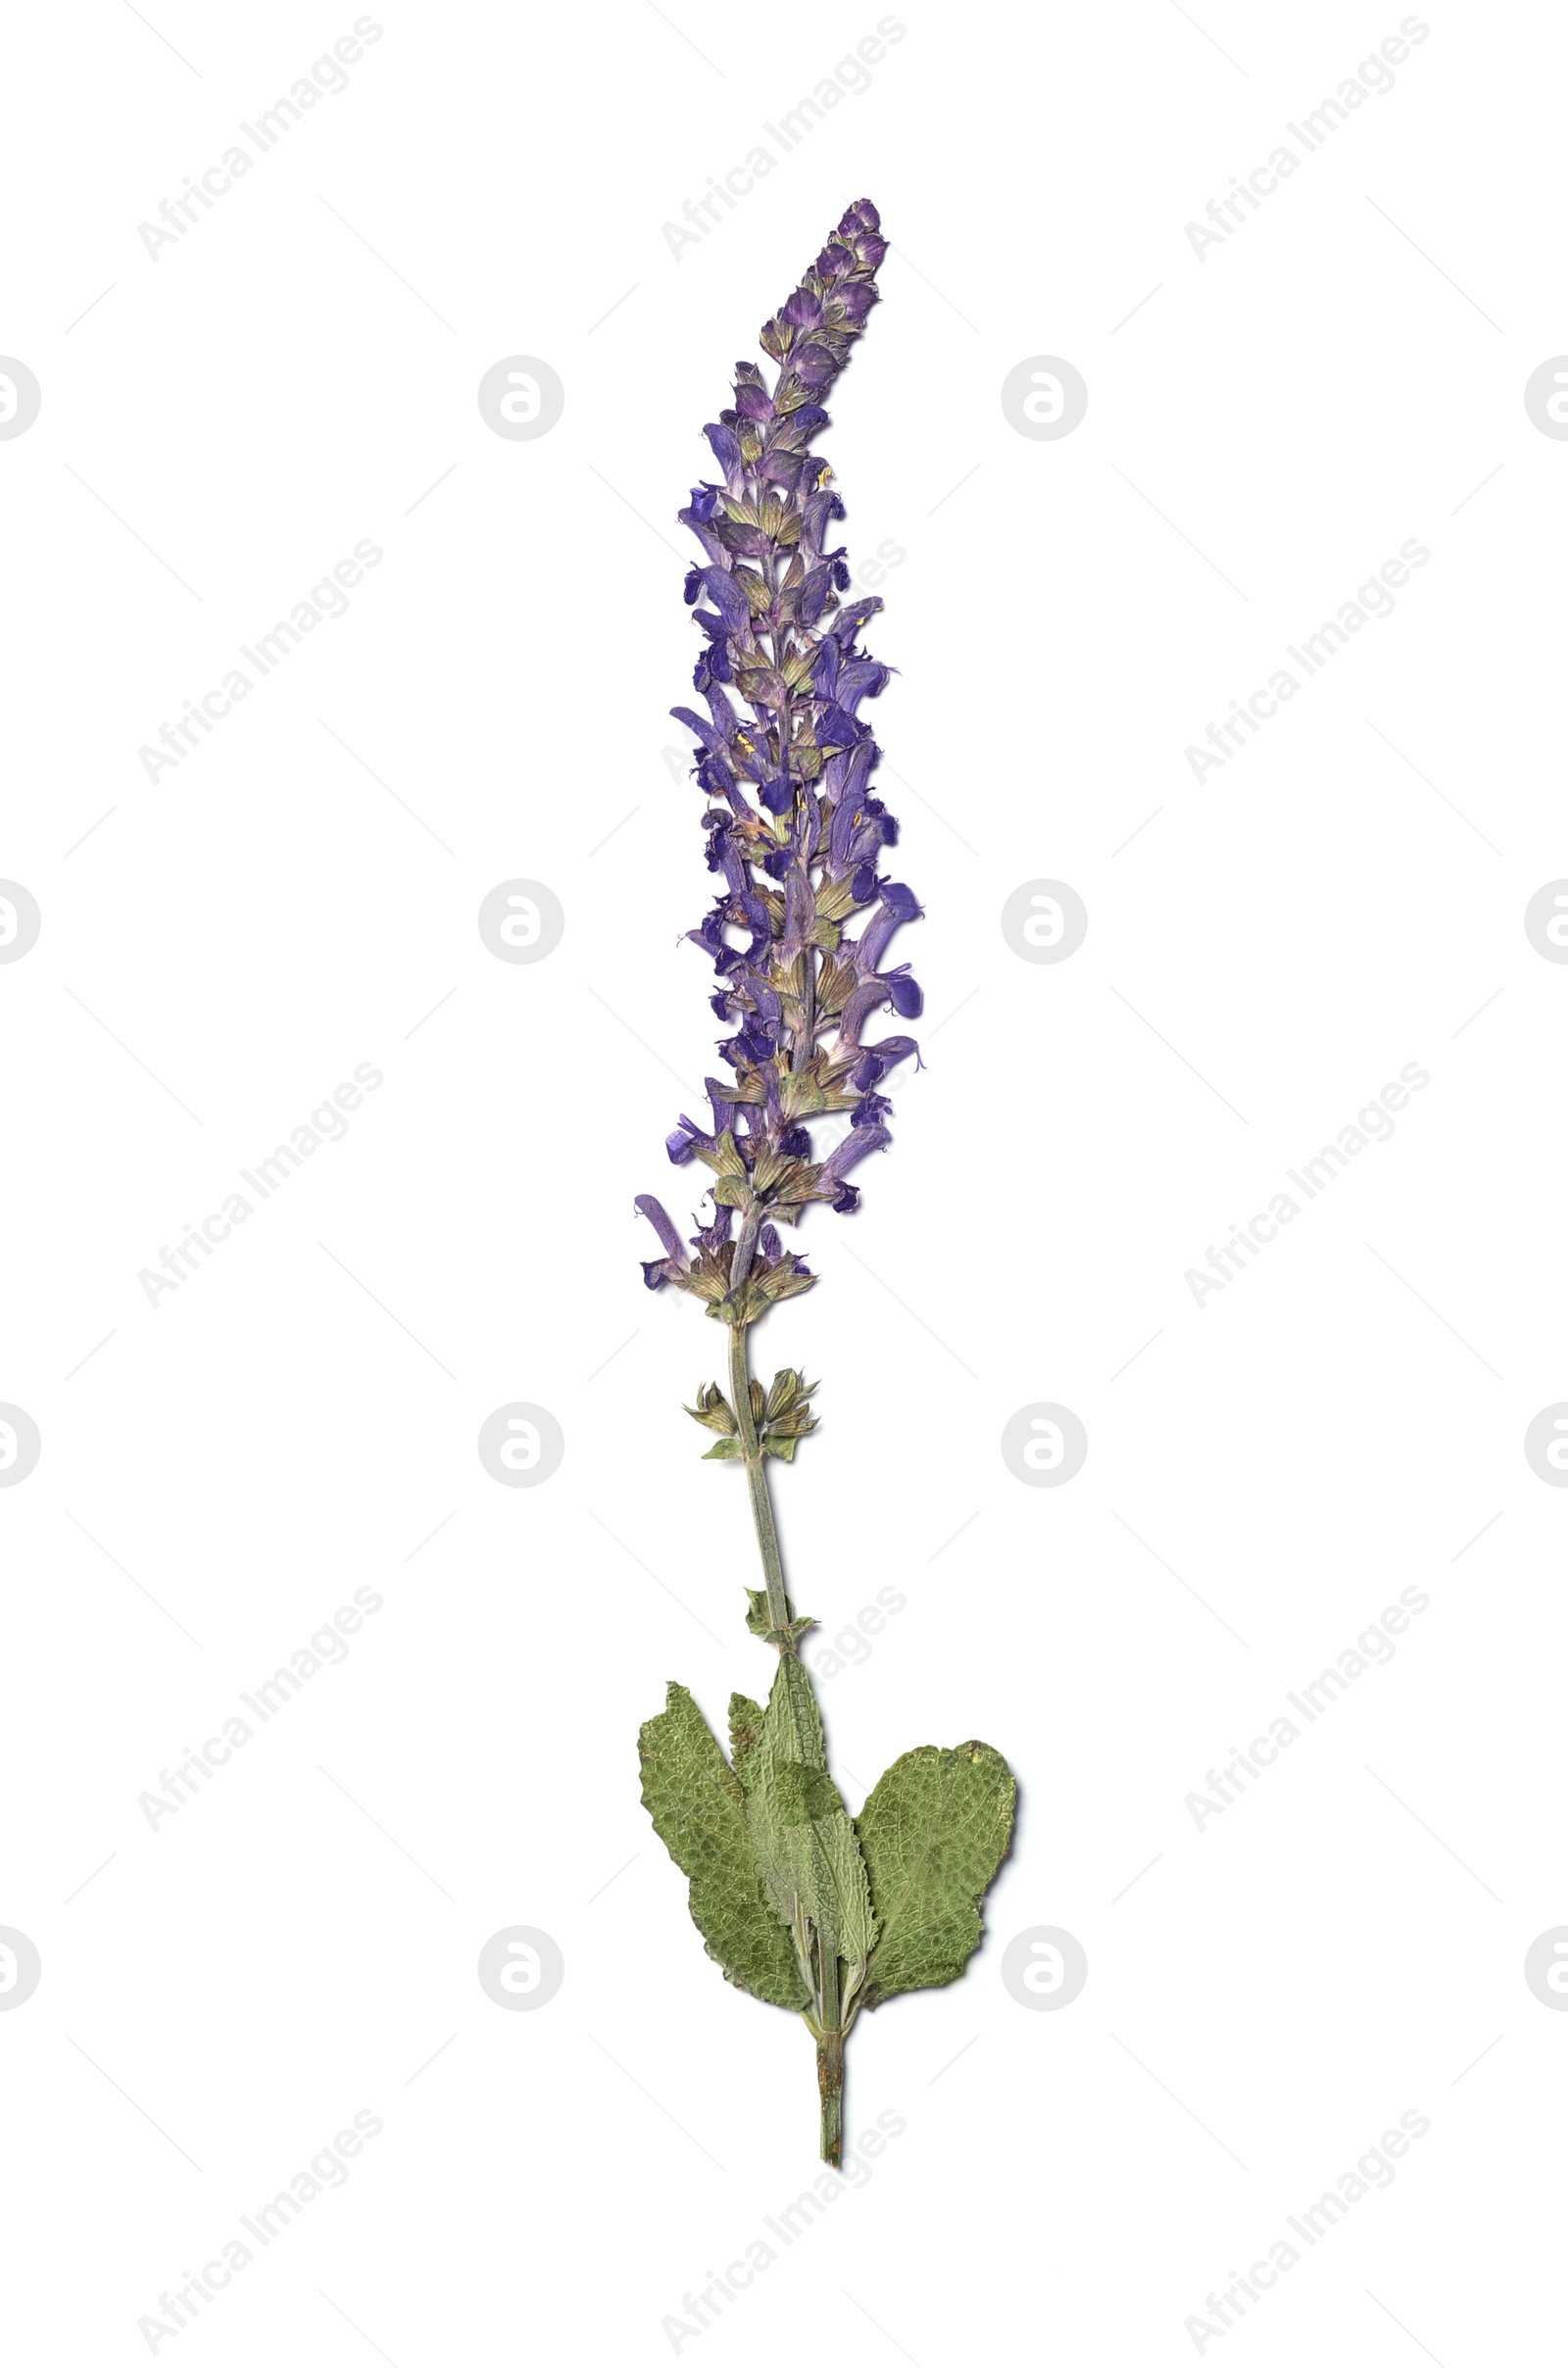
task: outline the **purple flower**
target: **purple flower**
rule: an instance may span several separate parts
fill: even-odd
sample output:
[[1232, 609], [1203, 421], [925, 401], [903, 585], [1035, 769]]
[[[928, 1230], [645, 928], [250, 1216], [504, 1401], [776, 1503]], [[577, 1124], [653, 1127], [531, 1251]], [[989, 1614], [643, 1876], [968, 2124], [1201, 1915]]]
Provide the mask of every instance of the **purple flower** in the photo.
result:
[[[754, 1276], [766, 1298], [804, 1287], [809, 1278], [778, 1234], [813, 1199], [849, 1213], [860, 1199], [847, 1172], [890, 1141], [883, 1078], [917, 1048], [907, 1035], [863, 1046], [860, 1032], [877, 1010], [913, 1019], [923, 999], [907, 964], [885, 961], [893, 934], [921, 913], [913, 890], [877, 870], [899, 828], [869, 785], [881, 754], [860, 706], [886, 689], [892, 669], [858, 647], [858, 634], [884, 605], [875, 596], [840, 603], [851, 582], [846, 552], [826, 543], [845, 507], [811, 442], [830, 421], [824, 403], [879, 297], [873, 275], [886, 250], [874, 205], [851, 204], [816, 259], [760, 334], [777, 374], [745, 361], [735, 367], [732, 403], [704, 430], [724, 482], [695, 486], [680, 518], [701, 546], [684, 590], [706, 645], [693, 678], [709, 712], [671, 711], [692, 734], [708, 863], [719, 895], [691, 937], [712, 961], [725, 1082], [709, 1081], [711, 1132], [683, 1114], [665, 1144], [675, 1165], [699, 1161], [712, 1173], [713, 1220], [693, 1239], [694, 1263], [657, 1200], [639, 1199], [664, 1253], [645, 1268], [651, 1288], [671, 1281], [726, 1304]], [[850, 1121], [834, 1150], [812, 1161], [811, 1112]]]
[[660, 1289], [685, 1268], [684, 1249], [675, 1226], [661, 1203], [652, 1195], [643, 1194], [636, 1197], [635, 1207], [653, 1225], [666, 1254], [661, 1259], [642, 1262], [645, 1282], [650, 1290]]
[[749, 625], [751, 611], [746, 595], [725, 567], [712, 566], [701, 571], [701, 580], [722, 621], [727, 635], [731, 636]]
[[871, 1152], [885, 1149], [893, 1138], [878, 1116], [864, 1127], [854, 1129], [830, 1154], [822, 1168], [823, 1180], [837, 1184], [849, 1170]]
[[685, 1165], [691, 1160], [696, 1143], [707, 1139], [695, 1122], [683, 1114], [676, 1128], [665, 1137], [665, 1150], [672, 1164]]
[[740, 474], [742, 465], [739, 442], [729, 427], [710, 423], [704, 430], [715, 458], [724, 471], [727, 479]]

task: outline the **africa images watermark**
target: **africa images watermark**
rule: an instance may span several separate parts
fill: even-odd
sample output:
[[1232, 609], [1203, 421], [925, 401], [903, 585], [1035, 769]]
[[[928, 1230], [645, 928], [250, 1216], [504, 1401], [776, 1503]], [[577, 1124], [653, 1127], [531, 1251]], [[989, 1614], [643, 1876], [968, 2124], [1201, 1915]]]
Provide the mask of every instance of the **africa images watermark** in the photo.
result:
[[164, 1297], [191, 1278], [216, 1248], [231, 1238], [235, 1226], [247, 1221], [261, 1202], [270, 1198], [323, 1143], [343, 1140], [349, 1130], [347, 1113], [357, 1110], [368, 1093], [374, 1093], [384, 1081], [383, 1073], [368, 1062], [360, 1062], [353, 1072], [353, 1082], [344, 1081], [293, 1130], [288, 1143], [277, 1145], [252, 1168], [242, 1166], [238, 1175], [257, 1197], [254, 1203], [239, 1191], [229, 1192], [221, 1207], [205, 1217], [199, 1226], [186, 1224], [183, 1239], [172, 1248], [161, 1247], [161, 1271], [144, 1265], [137, 1278], [155, 1311]]
[[245, 175], [323, 95], [340, 96], [350, 86], [346, 68], [358, 62], [365, 49], [380, 40], [384, 28], [369, 16], [363, 16], [333, 45], [331, 53], [319, 59], [293, 84], [290, 96], [279, 96], [270, 108], [260, 113], [254, 124], [242, 119], [239, 128], [256, 152], [255, 157], [236, 143], [195, 180], [187, 175], [181, 195], [162, 202], [159, 213], [162, 223], [142, 221], [137, 229], [152, 263], [158, 264], [162, 247], [176, 245], [201, 219], [199, 208], [211, 212], [216, 199], [230, 192], [237, 180]]
[[[301, 2172], [254, 2214], [240, 2214], [239, 2225], [259, 2250], [271, 2244], [309, 2204], [330, 2188], [342, 2188], [350, 2176], [348, 2164], [385, 2128], [380, 2116], [364, 2107], [354, 2115], [352, 2127], [339, 2130]], [[222, 2243], [221, 2257], [206, 2261], [199, 2275], [186, 2269], [182, 2274], [185, 2282], [172, 2294], [167, 2291], [159, 2295], [157, 2312], [143, 2312], [136, 2324], [150, 2351], [156, 2354], [164, 2343], [188, 2330], [204, 2303], [209, 2305], [256, 2256], [251, 2245], [238, 2235]]]
[[[1430, 1082], [1430, 1072], [1413, 1061], [1402, 1065], [1398, 1082], [1390, 1082], [1340, 1130], [1334, 1143], [1324, 1144], [1316, 1154], [1284, 1173], [1308, 1202], [1316, 1198], [1372, 1142], [1388, 1140], [1396, 1130], [1393, 1113], [1403, 1110], [1413, 1094], [1422, 1092]], [[1276, 1192], [1266, 1211], [1258, 1211], [1244, 1228], [1233, 1223], [1230, 1240], [1221, 1248], [1207, 1247], [1207, 1272], [1190, 1266], [1183, 1277], [1200, 1310], [1209, 1297], [1241, 1277], [1249, 1260], [1277, 1239], [1281, 1228], [1300, 1214], [1302, 1206], [1289, 1192]]]
[[1288, 1691], [1285, 1700], [1303, 1721], [1299, 1728], [1285, 1710], [1271, 1720], [1267, 1736], [1255, 1736], [1243, 1751], [1235, 1751], [1224, 1768], [1206, 1773], [1207, 1792], [1188, 1791], [1184, 1804], [1201, 1834], [1209, 1821], [1240, 1801], [1245, 1788], [1277, 1761], [1281, 1750], [1290, 1748], [1368, 1668], [1389, 1663], [1397, 1652], [1395, 1640], [1408, 1631], [1412, 1619], [1430, 1607], [1432, 1599], [1423, 1589], [1412, 1585], [1402, 1588], [1397, 1604], [1386, 1605], [1377, 1620], [1357, 1634], [1356, 1641], [1298, 1691]]
[[1205, 736], [1209, 747], [1190, 745], [1183, 751], [1196, 780], [1201, 783], [1205, 772], [1221, 767], [1247, 745], [1247, 735], [1251, 735], [1302, 687], [1303, 681], [1322, 670], [1368, 621], [1390, 617], [1397, 605], [1393, 594], [1408, 582], [1411, 571], [1425, 567], [1431, 555], [1427, 547], [1412, 536], [1402, 543], [1398, 553], [1357, 588], [1355, 597], [1340, 604], [1336, 618], [1325, 619], [1314, 632], [1303, 636], [1301, 645], [1286, 645], [1287, 654], [1301, 667], [1301, 679], [1288, 667], [1280, 666], [1245, 704], [1233, 701], [1231, 715], [1223, 723], [1209, 722]]
[[[764, 2215], [762, 2225], [782, 2249], [788, 2247], [851, 2191], [864, 2188], [873, 2176], [868, 2164], [884, 2152], [889, 2143], [903, 2135], [908, 2126], [904, 2116], [886, 2109], [878, 2114], [875, 2128], [862, 2132], [858, 2147], [845, 2142], [841, 2171], [824, 2171], [776, 2215]], [[677, 2355], [686, 2343], [709, 2330], [726, 2304], [733, 2304], [760, 2272], [773, 2265], [779, 2254], [760, 2233], [745, 2245], [745, 2257], [728, 2261], [722, 2276], [710, 2269], [706, 2272], [709, 2284], [682, 2296], [681, 2311], [664, 2314], [660, 2327]]]
[[216, 722], [226, 717], [262, 678], [275, 669], [321, 620], [340, 618], [349, 610], [348, 592], [358, 587], [367, 571], [379, 566], [384, 555], [379, 545], [361, 537], [349, 557], [342, 560], [292, 608], [289, 619], [278, 619], [268, 632], [259, 636], [256, 646], [240, 645], [240, 653], [256, 670], [256, 681], [241, 667], [232, 667], [218, 686], [202, 696], [199, 706], [187, 700], [182, 716], [172, 725], [165, 720], [159, 732], [162, 748], [146, 743], [136, 751], [148, 779], [156, 784], [161, 771], [174, 767], [201, 745], [199, 734], [210, 734]]
[[688, 228], [666, 220], [661, 229], [675, 263], [681, 262], [684, 248], [697, 246], [723, 218], [721, 206], [730, 210], [805, 139], [847, 95], [862, 96], [871, 88], [871, 70], [885, 60], [888, 49], [906, 39], [907, 27], [889, 14], [816, 83], [813, 95], [803, 96], [791, 109], [780, 113], [778, 122], [764, 121], [761, 128], [779, 152], [778, 159], [760, 142], [719, 179], [710, 177], [704, 195], [685, 201], [681, 212]]
[[[1374, 2189], [1388, 2189], [1396, 2178], [1396, 2162], [1431, 2131], [1430, 2119], [1413, 2107], [1400, 2114], [1398, 2128], [1384, 2130], [1379, 2141], [1364, 2151], [1354, 2165], [1298, 2215], [1286, 2215], [1286, 2225], [1306, 2248], [1312, 2247]], [[1286, 2236], [1271, 2243], [1267, 2258], [1253, 2261], [1245, 2276], [1232, 2269], [1232, 2284], [1220, 2293], [1210, 2292], [1205, 2297], [1204, 2312], [1188, 2314], [1183, 2325], [1200, 2356], [1211, 2342], [1234, 2330], [1238, 2319], [1302, 2258], [1302, 2251]]]
[[254, 1728], [239, 1711], [231, 1713], [221, 1723], [221, 1734], [209, 1737], [195, 1751], [187, 1746], [174, 1769], [160, 1770], [159, 1791], [145, 1790], [138, 1795], [138, 1804], [150, 1828], [157, 1833], [163, 1819], [176, 1814], [254, 1734], [278, 1713], [309, 1679], [327, 1665], [338, 1665], [349, 1656], [348, 1637], [356, 1635], [384, 1604], [384, 1596], [364, 1584], [354, 1590], [352, 1603], [342, 1605], [291, 1656], [287, 1666], [279, 1666], [252, 1692], [242, 1690], [238, 1699], [257, 1723]]
[[1258, 212], [1261, 200], [1277, 192], [1282, 180], [1294, 174], [1371, 95], [1387, 96], [1396, 87], [1393, 68], [1405, 62], [1412, 48], [1427, 40], [1431, 28], [1412, 14], [1381, 44], [1379, 52], [1361, 62], [1354, 74], [1339, 84], [1337, 96], [1327, 97], [1298, 123], [1290, 120], [1285, 126], [1302, 153], [1283, 144], [1249, 173], [1245, 182], [1233, 175], [1229, 195], [1209, 201], [1204, 213], [1212, 228], [1192, 221], [1185, 225], [1187, 237], [1200, 264], [1206, 260], [1206, 248], [1223, 244], [1247, 219], [1247, 210]]
[[908, 1598], [903, 1591], [890, 1585], [878, 1589], [875, 1603], [863, 1605], [853, 1621], [829, 1637], [824, 1630], [817, 1642], [822, 1649], [812, 1659], [812, 1677], [819, 1683], [830, 1682], [849, 1667], [862, 1665], [872, 1655], [872, 1640], [886, 1628], [889, 1619], [906, 1608]]

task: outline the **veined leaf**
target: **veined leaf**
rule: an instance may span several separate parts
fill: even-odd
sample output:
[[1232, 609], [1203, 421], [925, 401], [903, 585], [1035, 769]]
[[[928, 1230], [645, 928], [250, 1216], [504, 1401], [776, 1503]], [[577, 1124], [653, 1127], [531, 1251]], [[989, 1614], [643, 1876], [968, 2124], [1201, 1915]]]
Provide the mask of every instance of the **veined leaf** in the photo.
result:
[[902, 1991], [950, 1983], [961, 1973], [982, 1933], [979, 1903], [1009, 1843], [1016, 1787], [1006, 1763], [990, 1746], [970, 1741], [951, 1751], [924, 1746], [903, 1755], [883, 1774], [857, 1823], [881, 1937], [870, 1956], [862, 2002], [870, 2006]]
[[810, 1882], [818, 1912], [813, 1918], [829, 1944], [853, 1970], [864, 1965], [872, 1952], [877, 1931], [865, 1864], [853, 1822], [841, 1806], [837, 1813], [814, 1819], [802, 1837], [811, 1844]]
[[804, 1948], [807, 1923], [817, 1933], [824, 1951], [860, 1965], [870, 1953], [875, 1928], [866, 1870], [853, 1825], [827, 1769], [820, 1716], [807, 1670], [795, 1654], [781, 1656], [756, 1746], [747, 1752], [742, 1774], [747, 1796], [747, 1817], [758, 1867], [782, 1917]]
[[747, 1830], [746, 1795], [688, 1690], [671, 1682], [665, 1710], [643, 1725], [639, 1739], [644, 1800], [660, 1837], [690, 1883], [690, 1910], [710, 1953], [731, 1981], [768, 2002], [798, 2010], [808, 2004], [810, 1996], [788, 1936], [763, 1890]]
[[730, 1697], [729, 1721], [731, 1759], [734, 1771], [744, 1790], [748, 1788], [750, 1761], [760, 1745], [765, 1716], [762, 1705], [737, 1692]]

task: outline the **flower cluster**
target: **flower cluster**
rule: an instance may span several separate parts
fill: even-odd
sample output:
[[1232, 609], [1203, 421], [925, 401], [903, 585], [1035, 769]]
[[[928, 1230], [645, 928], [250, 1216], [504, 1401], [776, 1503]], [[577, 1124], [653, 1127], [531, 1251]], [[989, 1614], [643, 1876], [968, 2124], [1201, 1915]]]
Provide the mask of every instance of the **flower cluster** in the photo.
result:
[[[718, 1319], [742, 1326], [814, 1279], [776, 1233], [814, 1200], [847, 1213], [859, 1202], [849, 1172], [890, 1140], [883, 1081], [917, 1046], [906, 1034], [863, 1040], [876, 1012], [916, 1017], [922, 995], [906, 964], [887, 962], [893, 935], [921, 911], [911, 890], [878, 868], [898, 825], [868, 785], [880, 752], [859, 707], [882, 690], [891, 670], [858, 646], [878, 598], [839, 605], [851, 582], [844, 550], [828, 544], [844, 507], [811, 441], [829, 419], [822, 405], [878, 297], [873, 275], [886, 251], [874, 206], [854, 203], [795, 291], [759, 335], [779, 370], [771, 388], [755, 363], [737, 364], [733, 406], [704, 429], [724, 482], [699, 484], [679, 516], [704, 552], [684, 587], [705, 642], [693, 679], [707, 712], [672, 710], [693, 734], [708, 863], [720, 890], [693, 939], [710, 957], [717, 979], [712, 1011], [734, 1032], [717, 1043], [730, 1076], [706, 1080], [712, 1120], [706, 1128], [683, 1114], [665, 1144], [676, 1166], [698, 1159], [713, 1172], [713, 1214], [687, 1246], [657, 1198], [637, 1197], [663, 1250], [643, 1267], [650, 1289], [672, 1282], [704, 1299]], [[812, 1158], [811, 1119], [847, 1113], [850, 1129], [820, 1162]]]

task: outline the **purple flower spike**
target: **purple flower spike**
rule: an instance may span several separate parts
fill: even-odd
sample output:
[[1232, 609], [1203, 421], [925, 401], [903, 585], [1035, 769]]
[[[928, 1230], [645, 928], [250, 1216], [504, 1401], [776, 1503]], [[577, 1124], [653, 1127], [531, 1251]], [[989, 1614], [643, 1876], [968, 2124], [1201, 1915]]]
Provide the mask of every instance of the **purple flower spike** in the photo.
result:
[[[980, 1742], [908, 1751], [888, 1769], [854, 1824], [829, 1774], [804, 1637], [818, 1624], [791, 1605], [768, 1476], [817, 1429], [809, 1381], [790, 1366], [765, 1383], [751, 1370], [752, 1328], [779, 1302], [812, 1289], [816, 1278], [787, 1239], [812, 1201], [849, 1215], [861, 1198], [850, 1175], [890, 1145], [888, 1075], [917, 1048], [907, 1035], [860, 1041], [873, 1011], [915, 1017], [922, 994], [907, 965], [883, 960], [893, 935], [921, 915], [914, 890], [879, 870], [898, 826], [870, 786], [880, 751], [859, 707], [885, 690], [891, 670], [858, 645], [881, 600], [841, 601], [853, 581], [832, 530], [845, 509], [811, 441], [829, 420], [823, 404], [878, 298], [873, 274], [887, 250], [874, 205], [853, 202], [797, 287], [759, 332], [777, 374], [737, 363], [731, 403], [706, 431], [725, 483], [696, 490], [680, 518], [700, 546], [686, 597], [705, 645], [693, 677], [709, 712], [673, 711], [692, 733], [704, 850], [716, 900], [690, 936], [717, 973], [708, 986], [724, 1075], [707, 1080], [713, 1131], [683, 1115], [665, 1143], [671, 1160], [709, 1170], [708, 1209], [685, 1244], [657, 1198], [637, 1199], [664, 1255], [643, 1262], [646, 1284], [692, 1294], [727, 1331], [727, 1382], [703, 1381], [687, 1413], [712, 1437], [704, 1459], [744, 1472], [763, 1585], [748, 1589], [747, 1628], [778, 1655], [768, 1705], [732, 1696], [730, 1762], [688, 1691], [676, 1683], [638, 1738], [644, 1804], [690, 1887], [691, 1915], [731, 1982], [779, 2006], [799, 2009], [814, 2039], [823, 2162], [842, 2164], [845, 2038], [859, 2010], [902, 1989], [950, 1983], [980, 1935], [977, 1900], [1008, 1846], [1015, 1783], [1000, 1753]], [[907, 1924], [898, 1923], [912, 1866], [938, 1869]]]
[[[923, 1000], [907, 964], [885, 961], [893, 934], [921, 913], [914, 890], [878, 869], [899, 828], [870, 785], [881, 754], [861, 706], [886, 690], [893, 669], [859, 647], [858, 635], [883, 607], [875, 596], [841, 602], [851, 582], [847, 553], [831, 539], [845, 507], [812, 441], [830, 422], [824, 404], [879, 298], [874, 275], [886, 250], [876, 207], [863, 199], [849, 206], [812, 264], [760, 333], [775, 373], [741, 361], [721, 419], [704, 429], [724, 482], [697, 484], [680, 518], [701, 546], [685, 590], [705, 647], [694, 677], [709, 711], [672, 710], [692, 734], [707, 863], [719, 898], [691, 936], [713, 963], [724, 1082], [710, 1082], [712, 1132], [683, 1114], [665, 1141], [673, 1164], [700, 1162], [710, 1173], [714, 1220], [697, 1239], [698, 1267], [672, 1240], [658, 1202], [640, 1201], [666, 1254], [648, 1268], [651, 1287], [675, 1280], [744, 1325], [763, 1310], [746, 1297], [749, 1274], [780, 1294], [808, 1280], [778, 1235], [814, 1199], [846, 1213], [859, 1203], [847, 1169], [890, 1142], [881, 1080], [916, 1046], [907, 1036], [865, 1047], [860, 1033], [876, 1011], [914, 1019]], [[813, 1162], [811, 1115], [849, 1123], [835, 1150]]]

